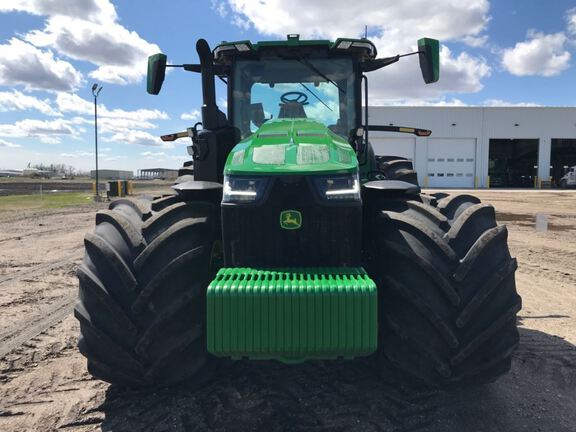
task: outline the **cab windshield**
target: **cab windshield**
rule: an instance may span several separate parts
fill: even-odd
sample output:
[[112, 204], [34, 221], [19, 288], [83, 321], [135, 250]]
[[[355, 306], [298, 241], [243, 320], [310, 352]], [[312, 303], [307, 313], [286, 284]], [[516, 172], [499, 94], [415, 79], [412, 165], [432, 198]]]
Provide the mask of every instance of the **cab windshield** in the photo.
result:
[[254, 132], [265, 122], [271, 119], [292, 118], [305, 118], [312, 119], [324, 124], [334, 132], [346, 137], [355, 126], [355, 78], [353, 64], [351, 58], [311, 59], [292, 59], [240, 60], [235, 63], [232, 88], [233, 118], [234, 125], [241, 130], [242, 139]]

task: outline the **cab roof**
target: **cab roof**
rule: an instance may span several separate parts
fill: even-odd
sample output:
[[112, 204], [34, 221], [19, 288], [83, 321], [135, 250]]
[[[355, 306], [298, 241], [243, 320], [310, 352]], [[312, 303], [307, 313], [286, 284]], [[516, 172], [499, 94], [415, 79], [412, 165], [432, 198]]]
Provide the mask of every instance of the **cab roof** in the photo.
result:
[[358, 57], [360, 61], [371, 60], [376, 58], [377, 53], [375, 45], [371, 41], [364, 39], [340, 38], [333, 42], [329, 40], [300, 40], [299, 34], [288, 34], [286, 40], [264, 41], [253, 43], [248, 40], [229, 42], [224, 41], [213, 50], [215, 63], [226, 64], [230, 64], [233, 58], [257, 58], [267, 55], [297, 56], [302, 55], [346, 55]]

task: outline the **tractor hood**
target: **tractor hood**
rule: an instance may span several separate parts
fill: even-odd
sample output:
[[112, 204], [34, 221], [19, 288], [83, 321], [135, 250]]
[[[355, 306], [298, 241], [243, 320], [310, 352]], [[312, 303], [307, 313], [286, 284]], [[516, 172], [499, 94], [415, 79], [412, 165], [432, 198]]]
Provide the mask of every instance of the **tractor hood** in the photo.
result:
[[305, 119], [277, 119], [267, 121], [254, 133], [240, 142], [229, 154], [224, 171], [226, 175], [234, 174], [241, 175], [260, 175], [329, 174], [341, 174], [355, 172], [359, 169], [355, 152], [347, 141], [340, 136], [334, 133], [323, 124], [316, 121]]

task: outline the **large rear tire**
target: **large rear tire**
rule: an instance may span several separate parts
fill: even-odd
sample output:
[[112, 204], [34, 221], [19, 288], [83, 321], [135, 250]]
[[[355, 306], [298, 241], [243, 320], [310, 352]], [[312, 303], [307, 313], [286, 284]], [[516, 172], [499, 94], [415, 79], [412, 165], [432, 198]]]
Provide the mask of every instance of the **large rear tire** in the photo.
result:
[[417, 186], [419, 185], [416, 171], [414, 169], [412, 161], [408, 159], [396, 156], [377, 156], [376, 158], [379, 170], [383, 173], [387, 180], [396, 180], [408, 182]]
[[112, 202], [108, 210], [96, 213], [96, 230], [85, 237], [86, 254], [78, 272], [80, 297], [75, 309], [75, 316], [80, 322], [79, 350], [88, 359], [88, 370], [93, 376], [115, 384], [140, 387], [171, 384], [196, 377], [204, 371], [208, 362], [205, 338], [205, 290], [214, 273], [211, 267], [211, 254], [217, 231], [216, 213], [212, 204], [203, 202], [189, 202], [176, 195], [151, 201], [138, 201], [123, 199]]
[[368, 265], [369, 272], [379, 287], [379, 303], [380, 320], [378, 360], [382, 366], [391, 364], [421, 381], [433, 386], [491, 382], [510, 368], [511, 355], [519, 340], [515, 315], [521, 309], [521, 299], [516, 291], [515, 282], [516, 259], [511, 258], [507, 244], [507, 228], [496, 224], [494, 208], [469, 195], [447, 196], [443, 194], [438, 198], [426, 196], [385, 201], [369, 225], [370, 235], [374, 238]]

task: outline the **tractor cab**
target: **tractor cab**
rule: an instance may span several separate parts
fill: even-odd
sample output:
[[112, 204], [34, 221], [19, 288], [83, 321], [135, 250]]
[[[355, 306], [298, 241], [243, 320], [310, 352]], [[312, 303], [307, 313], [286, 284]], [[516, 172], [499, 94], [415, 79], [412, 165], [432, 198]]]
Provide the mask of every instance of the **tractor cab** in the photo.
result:
[[366, 40], [308, 41], [300, 40], [298, 35], [289, 35], [286, 41], [252, 43], [246, 42], [220, 44], [214, 51], [214, 61], [228, 69], [228, 117], [230, 122], [239, 129], [242, 139], [255, 132], [266, 121], [277, 119], [293, 119], [312, 118], [342, 137], [347, 138], [351, 130], [360, 125], [361, 111], [360, 97], [361, 65], [375, 57], [376, 49], [372, 43]]

